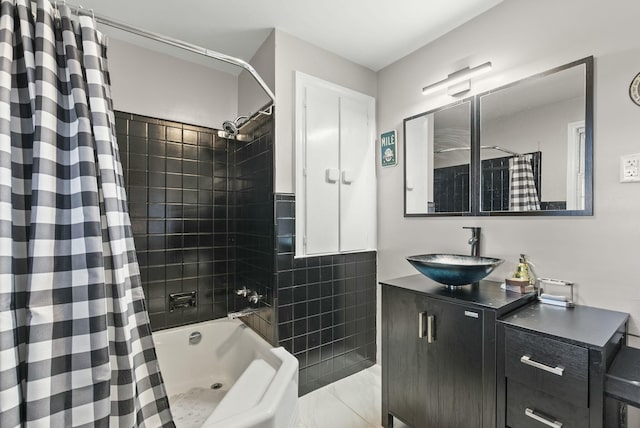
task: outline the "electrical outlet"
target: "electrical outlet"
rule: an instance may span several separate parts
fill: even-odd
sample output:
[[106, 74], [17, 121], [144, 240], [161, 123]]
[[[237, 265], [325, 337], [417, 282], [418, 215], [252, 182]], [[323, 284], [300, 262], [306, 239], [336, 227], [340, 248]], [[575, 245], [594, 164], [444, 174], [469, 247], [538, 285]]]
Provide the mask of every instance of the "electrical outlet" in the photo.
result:
[[640, 182], [640, 153], [636, 154], [625, 155], [621, 156], [620, 173], [620, 182]]

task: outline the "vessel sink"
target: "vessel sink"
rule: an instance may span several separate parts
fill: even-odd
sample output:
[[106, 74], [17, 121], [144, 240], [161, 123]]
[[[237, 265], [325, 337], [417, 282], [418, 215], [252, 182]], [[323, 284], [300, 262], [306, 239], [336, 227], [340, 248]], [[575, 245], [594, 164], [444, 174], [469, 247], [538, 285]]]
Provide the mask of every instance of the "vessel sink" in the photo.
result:
[[425, 254], [407, 257], [407, 259], [420, 273], [437, 282], [450, 286], [460, 286], [475, 283], [486, 277], [491, 272], [504, 261], [503, 259], [475, 256], [448, 254]]

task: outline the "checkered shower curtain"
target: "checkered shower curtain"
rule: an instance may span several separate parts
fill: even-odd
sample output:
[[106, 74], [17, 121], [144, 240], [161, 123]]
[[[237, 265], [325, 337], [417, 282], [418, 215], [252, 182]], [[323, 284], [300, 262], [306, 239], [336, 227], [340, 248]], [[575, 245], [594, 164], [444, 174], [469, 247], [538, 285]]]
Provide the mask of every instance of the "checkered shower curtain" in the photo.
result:
[[510, 184], [509, 211], [527, 211], [540, 210], [540, 204], [531, 163], [533, 156], [529, 154], [514, 157], [509, 159]]
[[59, 12], [46, 0], [38, 0], [36, 9], [26, 0], [0, 0], [0, 428], [23, 427], [174, 426], [158, 365], [137, 265], [114, 130], [114, 121], [106, 61], [106, 46], [92, 19], [87, 17], [72, 20], [69, 8], [61, 6]]

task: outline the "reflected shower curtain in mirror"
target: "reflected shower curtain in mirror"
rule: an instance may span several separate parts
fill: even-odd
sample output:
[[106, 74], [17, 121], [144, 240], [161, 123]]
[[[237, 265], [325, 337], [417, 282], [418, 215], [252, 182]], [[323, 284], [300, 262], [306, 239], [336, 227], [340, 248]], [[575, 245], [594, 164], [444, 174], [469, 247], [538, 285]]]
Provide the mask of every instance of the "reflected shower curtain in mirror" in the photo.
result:
[[76, 426], [151, 427], [174, 426], [158, 365], [139, 276], [115, 135], [104, 39], [89, 16], [72, 20], [68, 7], [55, 8], [46, 0], [38, 0], [36, 10], [26, 0], [2, 0], [0, 24], [0, 427], [67, 427]]
[[509, 211], [529, 211], [540, 210], [540, 204], [531, 163], [532, 159], [532, 155], [528, 154], [514, 157], [509, 159], [510, 192], [509, 197]]

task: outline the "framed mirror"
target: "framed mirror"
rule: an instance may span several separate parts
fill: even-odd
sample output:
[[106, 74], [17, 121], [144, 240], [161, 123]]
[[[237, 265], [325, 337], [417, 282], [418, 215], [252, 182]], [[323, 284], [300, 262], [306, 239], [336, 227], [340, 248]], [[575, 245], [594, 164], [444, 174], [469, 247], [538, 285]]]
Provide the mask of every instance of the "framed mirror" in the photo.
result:
[[480, 214], [525, 215], [592, 215], [593, 113], [593, 58], [589, 57], [478, 95], [477, 100], [478, 139], [480, 152]]
[[405, 216], [438, 215], [469, 215], [471, 211], [471, 163], [473, 100], [468, 99], [460, 102], [420, 114], [404, 120], [404, 135], [405, 177], [404, 188]]
[[404, 120], [404, 137], [405, 177], [404, 186], [405, 216], [508, 215], [560, 215], [569, 216], [593, 214], [593, 57], [588, 57], [553, 69]]

